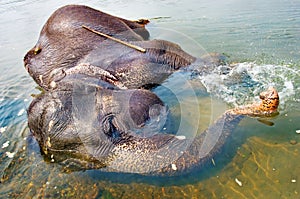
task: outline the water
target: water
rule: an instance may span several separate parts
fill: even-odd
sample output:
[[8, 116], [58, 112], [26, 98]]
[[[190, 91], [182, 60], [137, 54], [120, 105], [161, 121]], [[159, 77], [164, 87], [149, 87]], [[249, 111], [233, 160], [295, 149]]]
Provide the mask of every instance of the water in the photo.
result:
[[[75, 1], [66, 2], [30, 0], [1, 0], [0, 5], [0, 62], [1, 66], [0, 87], [0, 178], [0, 198], [47, 198], [60, 197], [117, 198], [285, 198], [300, 198], [300, 170], [298, 162], [300, 147], [300, 135], [295, 132], [300, 129], [299, 97], [300, 41], [300, 2], [296, 0], [239, 1], [235, 0], [224, 1], [220, 0], [156, 1]], [[26, 109], [32, 99], [30, 95], [39, 92], [35, 89], [36, 85], [24, 69], [22, 61], [24, 54], [35, 44], [42, 26], [53, 11], [61, 6], [69, 3], [76, 4], [85, 4], [112, 14], [129, 19], [150, 18], [152, 23], [148, 27], [152, 38], [163, 38], [180, 44], [183, 49], [198, 57], [208, 52], [221, 52], [229, 56], [232, 62], [232, 73], [221, 76], [216, 68], [213, 74], [202, 77], [194, 77], [183, 84], [174, 76], [163, 85], [169, 88], [190, 85], [194, 85], [196, 95], [200, 100], [200, 121], [199, 131], [205, 129], [227, 106], [231, 107], [255, 100], [258, 93], [269, 86], [275, 86], [278, 90], [281, 98], [280, 115], [270, 121], [275, 124], [271, 127], [260, 123], [254, 118], [245, 118], [233, 133], [230, 143], [215, 161], [215, 165], [208, 165], [206, 171], [176, 179], [145, 178], [135, 175], [107, 174], [95, 171], [66, 173], [58, 165], [45, 162], [34, 139], [30, 135], [26, 120]], [[181, 109], [167, 95], [158, 88], [154, 91], [169, 105], [175, 116]], [[185, 123], [193, 126], [199, 122], [193, 120], [194, 108], [186, 106], [185, 111], [192, 114]], [[189, 102], [189, 93], [179, 92], [178, 96]], [[212, 95], [206, 93], [204, 85]]]

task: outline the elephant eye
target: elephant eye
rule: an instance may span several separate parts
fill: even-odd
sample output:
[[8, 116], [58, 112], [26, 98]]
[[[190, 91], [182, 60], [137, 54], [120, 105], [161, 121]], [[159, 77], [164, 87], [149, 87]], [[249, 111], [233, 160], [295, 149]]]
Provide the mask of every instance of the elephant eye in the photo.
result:
[[34, 51], [33, 51], [35, 55], [39, 54], [40, 53], [42, 49], [39, 47], [35, 47]]

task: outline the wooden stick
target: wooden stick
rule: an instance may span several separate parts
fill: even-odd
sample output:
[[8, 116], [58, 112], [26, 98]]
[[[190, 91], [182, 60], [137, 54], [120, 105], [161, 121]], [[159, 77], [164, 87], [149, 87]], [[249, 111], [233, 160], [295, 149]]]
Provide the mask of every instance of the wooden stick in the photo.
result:
[[85, 30], [86, 29], [98, 35], [105, 37], [114, 41], [122, 44], [129, 47], [144, 53], [146, 52], [146, 49], [143, 48], [129, 43], [113, 37], [108, 35], [92, 29], [84, 25], [82, 26]]

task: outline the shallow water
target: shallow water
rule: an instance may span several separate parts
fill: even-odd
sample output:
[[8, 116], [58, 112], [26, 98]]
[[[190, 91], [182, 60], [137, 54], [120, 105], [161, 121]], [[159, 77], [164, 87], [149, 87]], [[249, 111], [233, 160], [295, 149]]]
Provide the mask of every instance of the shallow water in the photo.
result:
[[[300, 2], [295, 0], [238, 1], [234, 0], [224, 1], [220, 0], [156, 1], [78, 1], [67, 1], [63, 2], [31, 0], [1, 0], [0, 5], [0, 63], [1, 67], [0, 96], [0, 198], [51, 198], [55, 197], [102, 198], [263, 198], [300, 198], [300, 169], [298, 161], [300, 150], [300, 135], [295, 132], [300, 129], [300, 89], [299, 75], [300, 71]], [[269, 127], [253, 118], [245, 118], [233, 133], [221, 154], [214, 159], [214, 164], [209, 165], [202, 171], [180, 178], [147, 178], [133, 174], [128, 175], [108, 174], [97, 171], [75, 172], [70, 173], [63, 171], [59, 165], [45, 162], [34, 139], [30, 134], [26, 121], [26, 109], [32, 99], [30, 95], [39, 92], [35, 89], [36, 85], [24, 69], [22, 59], [26, 52], [34, 46], [43, 25], [52, 12], [61, 6], [69, 3], [85, 4], [112, 14], [131, 19], [144, 18], [153, 19], [148, 27], [152, 38], [160, 38], [169, 40], [181, 45], [183, 49], [198, 57], [208, 52], [221, 52], [229, 56], [232, 63], [232, 73], [221, 76], [217, 68], [211, 75], [183, 79], [177, 73], [164, 83], [164, 87], [175, 93], [180, 102], [180, 106], [172, 100], [172, 96], [161, 87], [153, 90], [169, 105], [173, 115], [182, 114], [184, 128], [191, 129], [197, 128], [200, 133], [210, 124], [227, 108], [256, 100], [258, 93], [269, 86], [277, 87], [281, 98], [280, 115], [270, 121], [275, 124]], [[195, 114], [195, 107], [187, 105], [196, 98], [200, 100], [198, 110]], [[195, 121], [195, 115], [200, 116], [200, 121]], [[211, 94], [207, 93], [206, 88]]]

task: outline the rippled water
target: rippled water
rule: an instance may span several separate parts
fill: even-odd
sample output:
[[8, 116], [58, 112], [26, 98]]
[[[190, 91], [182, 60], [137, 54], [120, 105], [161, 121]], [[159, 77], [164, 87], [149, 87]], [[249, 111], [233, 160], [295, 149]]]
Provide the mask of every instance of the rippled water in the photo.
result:
[[[299, 165], [300, 137], [295, 131], [300, 129], [300, 115], [299, 111], [300, 87], [299, 73], [300, 69], [300, 2], [296, 0], [277, 0], [253, 1], [223, 0], [153, 1], [74, 1], [0, 0], [0, 63], [1, 67], [0, 86], [0, 198], [51, 198], [55, 197], [122, 198], [282, 198], [300, 198], [300, 169]], [[215, 160], [215, 164], [207, 165], [207, 170], [182, 178], [146, 178], [135, 175], [106, 174], [98, 171], [75, 172], [71, 173], [63, 172], [58, 165], [45, 162], [34, 139], [30, 134], [26, 121], [26, 110], [32, 98], [31, 94], [39, 92], [35, 89], [36, 85], [24, 69], [22, 61], [24, 55], [36, 42], [41, 28], [52, 12], [61, 6], [70, 3], [85, 4], [118, 16], [131, 19], [146, 18], [153, 19], [148, 27], [152, 38], [160, 38], [170, 40], [181, 45], [185, 50], [198, 57], [208, 52], [221, 52], [229, 56], [232, 63], [232, 72], [221, 76], [217, 68], [211, 75], [192, 78], [186, 82], [174, 75], [164, 83], [165, 87], [173, 89], [180, 87], [184, 90], [189, 90], [188, 85], [192, 85], [197, 96], [200, 100], [200, 109], [201, 121], [199, 131], [205, 129], [227, 106], [231, 107], [255, 100], [258, 93], [270, 85], [277, 88], [281, 97], [280, 115], [270, 121], [275, 123], [270, 127], [252, 118], [245, 118], [233, 133], [223, 152]], [[172, 101], [172, 95], [165, 92], [162, 86], [154, 90], [170, 107], [175, 116], [179, 110], [176, 103]], [[193, 126], [199, 123], [193, 119], [194, 107], [186, 106], [185, 110], [188, 120], [185, 124]], [[190, 92], [178, 92], [177, 95], [189, 102]], [[208, 95], [205, 88], [213, 95]]]

